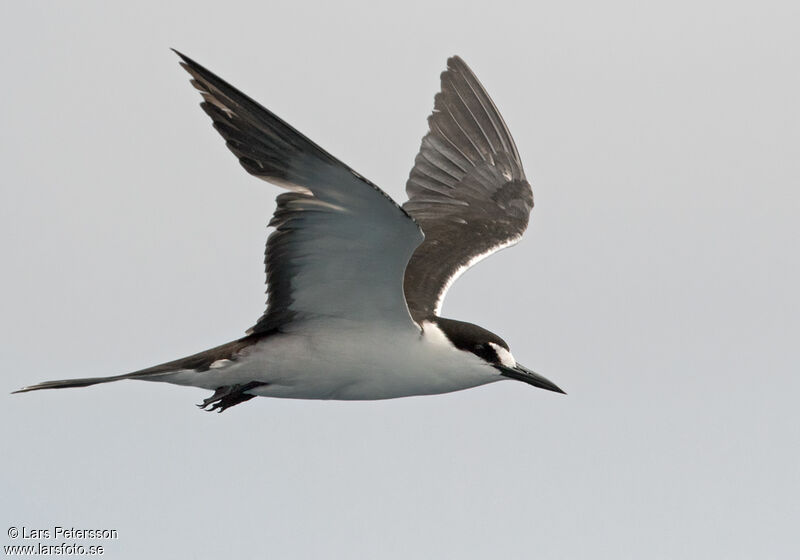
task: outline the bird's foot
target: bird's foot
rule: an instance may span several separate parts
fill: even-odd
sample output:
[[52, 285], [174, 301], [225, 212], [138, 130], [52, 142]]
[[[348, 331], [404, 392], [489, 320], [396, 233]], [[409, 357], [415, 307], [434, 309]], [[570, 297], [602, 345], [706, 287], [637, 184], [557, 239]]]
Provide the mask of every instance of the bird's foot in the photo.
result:
[[245, 384], [238, 384], [219, 387], [211, 396], [205, 399], [197, 406], [202, 409], [209, 412], [216, 411], [220, 413], [231, 407], [254, 398], [256, 395], [245, 393], [251, 389], [267, 384], [265, 383], [253, 381]]

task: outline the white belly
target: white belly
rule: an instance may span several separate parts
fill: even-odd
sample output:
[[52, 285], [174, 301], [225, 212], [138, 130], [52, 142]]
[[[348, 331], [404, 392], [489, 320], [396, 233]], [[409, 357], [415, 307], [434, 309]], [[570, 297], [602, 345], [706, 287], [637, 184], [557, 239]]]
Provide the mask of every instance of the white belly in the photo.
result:
[[387, 330], [384, 326], [368, 328], [339, 325], [335, 328], [322, 328], [272, 336], [263, 340], [236, 361], [202, 372], [187, 371], [166, 375], [155, 380], [214, 389], [221, 386], [259, 381], [268, 384], [248, 391], [259, 396], [310, 399], [371, 400], [457, 391], [501, 380], [499, 372], [472, 354], [455, 349], [435, 327], [427, 328], [424, 335], [412, 329]]

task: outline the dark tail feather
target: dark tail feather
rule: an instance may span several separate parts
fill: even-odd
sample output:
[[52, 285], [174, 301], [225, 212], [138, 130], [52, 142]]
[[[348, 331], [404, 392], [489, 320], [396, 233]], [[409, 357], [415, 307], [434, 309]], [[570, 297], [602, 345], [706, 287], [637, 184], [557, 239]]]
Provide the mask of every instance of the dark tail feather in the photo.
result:
[[47, 381], [34, 385], [22, 388], [12, 393], [21, 393], [45, 389], [53, 389], [82, 387], [128, 379], [136, 379], [151, 380], [161, 375], [172, 373], [183, 370], [192, 370], [200, 372], [208, 370], [215, 361], [222, 359], [233, 359], [238, 352], [259, 340], [262, 336], [251, 335], [184, 358], [168, 362], [133, 372], [114, 376]]
[[21, 393], [45, 389], [54, 389], [80, 387], [85, 387], [97, 384], [112, 382], [124, 379], [131, 378], [130, 373], [121, 375], [106, 377], [84, 378], [61, 380], [46, 381], [30, 386], [24, 387], [11, 393]]

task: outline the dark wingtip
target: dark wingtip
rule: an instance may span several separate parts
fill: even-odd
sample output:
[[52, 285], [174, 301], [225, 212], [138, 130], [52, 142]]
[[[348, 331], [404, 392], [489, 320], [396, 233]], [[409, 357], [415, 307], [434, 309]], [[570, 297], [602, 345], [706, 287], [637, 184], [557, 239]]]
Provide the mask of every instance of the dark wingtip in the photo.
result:
[[448, 70], [457, 70], [466, 69], [471, 72], [468, 66], [461, 56], [457, 55], [453, 55], [447, 59], [447, 64]]
[[187, 69], [191, 67], [196, 69], [205, 70], [202, 66], [186, 55], [174, 48], [170, 48], [181, 60], [180, 65]]

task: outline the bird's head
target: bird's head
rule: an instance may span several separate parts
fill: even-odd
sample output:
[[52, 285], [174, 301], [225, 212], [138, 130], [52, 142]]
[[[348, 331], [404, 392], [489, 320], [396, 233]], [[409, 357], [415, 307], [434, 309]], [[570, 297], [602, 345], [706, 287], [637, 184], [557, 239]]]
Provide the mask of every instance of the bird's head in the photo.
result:
[[504, 340], [495, 334], [481, 327], [470, 323], [437, 317], [436, 324], [447, 337], [449, 341], [461, 351], [470, 352], [497, 370], [501, 376], [525, 382], [536, 387], [565, 394], [563, 390], [546, 378], [517, 363]]

